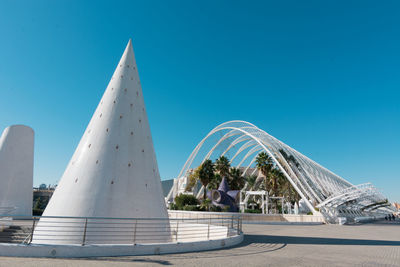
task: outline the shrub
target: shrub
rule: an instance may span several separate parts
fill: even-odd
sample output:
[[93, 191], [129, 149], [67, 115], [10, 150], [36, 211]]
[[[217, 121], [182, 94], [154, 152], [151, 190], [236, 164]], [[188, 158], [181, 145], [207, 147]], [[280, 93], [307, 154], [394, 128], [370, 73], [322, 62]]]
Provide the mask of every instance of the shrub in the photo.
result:
[[207, 198], [208, 199], [203, 200], [200, 206], [200, 209], [198, 210], [205, 211], [209, 211], [210, 209], [210, 207], [212, 204], [211, 200]]
[[222, 208], [222, 211], [225, 212], [229, 212], [230, 208], [230, 206], [224, 206], [226, 207]]
[[188, 211], [198, 211], [201, 209], [196, 205], [185, 205], [183, 208], [183, 210]]
[[184, 209], [182, 208], [188, 205], [196, 205], [196, 207], [199, 203], [198, 199], [195, 196], [186, 194], [181, 194], [175, 198], [175, 202], [177, 209]]
[[43, 209], [39, 209], [33, 208], [32, 213], [34, 216], [41, 216], [44, 211]]
[[175, 197], [175, 204], [171, 205], [170, 208], [172, 209], [179, 210], [183, 210], [185, 206], [195, 206], [199, 205], [199, 201], [195, 196], [191, 195], [183, 194], [178, 195], [180, 196]]
[[212, 205], [210, 207], [210, 211], [215, 212], [221, 212], [222, 211], [221, 207]]
[[262, 210], [260, 209], [253, 209], [255, 210], [251, 209], [245, 209], [245, 211], [243, 212], [248, 213], [262, 213]]
[[176, 204], [174, 203], [170, 203], [169, 208], [171, 210], [178, 210], [178, 208]]

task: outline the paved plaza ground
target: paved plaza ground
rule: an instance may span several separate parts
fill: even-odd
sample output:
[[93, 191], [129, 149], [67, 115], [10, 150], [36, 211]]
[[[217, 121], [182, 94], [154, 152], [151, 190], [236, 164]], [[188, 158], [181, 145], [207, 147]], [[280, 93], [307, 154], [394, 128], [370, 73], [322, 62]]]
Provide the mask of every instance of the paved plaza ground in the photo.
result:
[[165, 265], [188, 266], [314, 266], [400, 266], [400, 222], [388, 222], [384, 221], [371, 224], [349, 225], [344, 226], [334, 225], [274, 225], [244, 224], [243, 228], [245, 235], [244, 241], [238, 246], [221, 250], [192, 253], [151, 256], [118, 257], [89, 259], [66, 259], [16, 258], [0, 257], [0, 266], [142, 266], [161, 266]]

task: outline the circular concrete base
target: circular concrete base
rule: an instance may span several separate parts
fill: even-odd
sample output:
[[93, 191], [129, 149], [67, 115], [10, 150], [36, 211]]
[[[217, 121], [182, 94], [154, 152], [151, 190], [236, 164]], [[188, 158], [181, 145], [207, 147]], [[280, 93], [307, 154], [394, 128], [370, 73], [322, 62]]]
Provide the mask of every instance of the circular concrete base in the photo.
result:
[[219, 249], [236, 245], [243, 241], [243, 234], [235, 236], [221, 239], [203, 241], [178, 243], [139, 244], [131, 245], [87, 245], [83, 246], [77, 245], [52, 245], [32, 244], [28, 245], [22, 244], [12, 244], [6, 243], [0, 244], [0, 256], [21, 257], [39, 257], [62, 258], [98, 257], [119, 256], [128, 256], [151, 255], [190, 252], [201, 251]]

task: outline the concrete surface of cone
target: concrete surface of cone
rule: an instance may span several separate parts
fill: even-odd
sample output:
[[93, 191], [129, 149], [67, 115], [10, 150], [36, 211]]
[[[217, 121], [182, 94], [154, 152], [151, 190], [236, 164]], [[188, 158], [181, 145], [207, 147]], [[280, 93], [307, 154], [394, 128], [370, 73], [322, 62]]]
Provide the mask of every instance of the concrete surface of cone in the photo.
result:
[[34, 146], [34, 131], [30, 127], [22, 125], [14, 125], [5, 129], [0, 139], [0, 215], [10, 214], [15, 215], [32, 216], [33, 172]]
[[[159, 173], [148, 120], [133, 50], [131, 40], [127, 46], [106, 90], [94, 114], [45, 211], [43, 216], [103, 217], [114, 218], [160, 218], [167, 219], [168, 215], [163, 197]], [[37, 229], [43, 234], [46, 229], [44, 222], [39, 222]], [[64, 241], [55, 243], [74, 243], [73, 238], [66, 236]], [[35, 231], [34, 242], [39, 243], [39, 231]], [[90, 235], [85, 239], [90, 243]], [[47, 240], [41, 243], [48, 243], [51, 241]], [[57, 229], [61, 231], [67, 229]]]

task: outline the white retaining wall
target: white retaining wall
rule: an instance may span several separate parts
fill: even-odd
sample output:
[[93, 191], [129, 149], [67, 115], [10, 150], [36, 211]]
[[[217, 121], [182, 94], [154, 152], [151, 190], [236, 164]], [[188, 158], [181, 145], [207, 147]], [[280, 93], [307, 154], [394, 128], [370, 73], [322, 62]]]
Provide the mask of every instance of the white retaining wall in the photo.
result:
[[177, 242], [172, 243], [156, 244], [117, 245], [89, 245], [85, 246], [75, 245], [51, 245], [33, 244], [29, 245], [15, 244], [0, 244], [0, 256], [21, 257], [51, 257], [68, 258], [91, 257], [122, 256], [154, 255], [161, 254], [177, 253], [201, 251], [219, 249], [236, 245], [243, 241], [243, 234], [222, 239], [193, 242], [187, 242], [183, 243]]
[[213, 220], [217, 220], [221, 218], [228, 218], [233, 215], [234, 224], [237, 220], [235, 217], [240, 216], [242, 217], [243, 223], [265, 223], [296, 224], [321, 224], [325, 223], [324, 219], [322, 215], [312, 215], [276, 214], [261, 214], [243, 213], [221, 212], [204, 212], [190, 211], [172, 210], [168, 210], [169, 217], [173, 219], [193, 219], [200, 218], [198, 219], [210, 218]]

